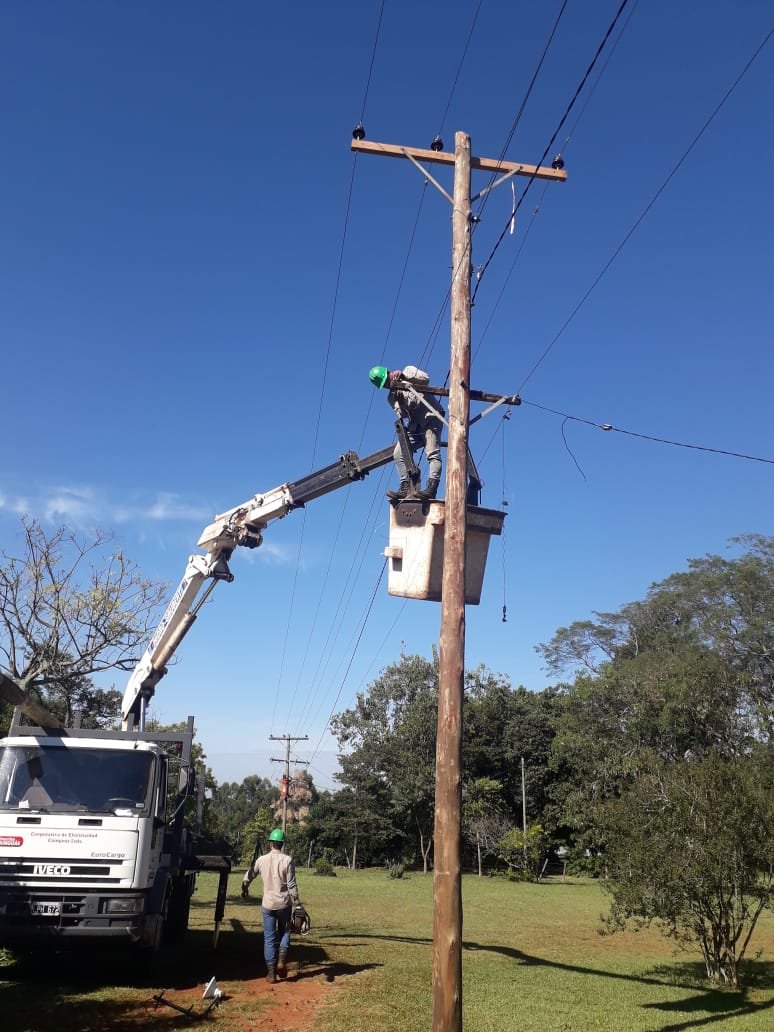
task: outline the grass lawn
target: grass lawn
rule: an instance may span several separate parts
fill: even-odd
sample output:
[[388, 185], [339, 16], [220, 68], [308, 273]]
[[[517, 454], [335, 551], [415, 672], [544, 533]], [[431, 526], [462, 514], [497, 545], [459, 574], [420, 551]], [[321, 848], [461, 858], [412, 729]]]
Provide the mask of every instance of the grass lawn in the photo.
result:
[[[412, 874], [392, 880], [383, 871], [339, 871], [334, 879], [299, 871], [300, 893], [312, 916], [312, 931], [306, 939], [295, 939], [291, 954], [293, 981], [271, 988], [263, 980], [260, 912], [255, 895], [249, 905], [238, 901], [240, 874], [233, 875], [218, 951], [211, 949], [211, 904], [217, 880], [202, 875], [192, 909], [191, 927], [185, 945], [169, 952], [154, 971], [143, 970], [136, 952], [108, 944], [95, 952], [68, 947], [24, 957], [0, 953], [0, 1027], [6, 1032], [93, 1032], [192, 1027], [191, 1020], [167, 1007], [154, 1008], [153, 996], [166, 987], [168, 998], [202, 1012], [201, 987], [214, 974], [229, 998], [203, 1023], [221, 1032], [307, 1028], [327, 1032], [364, 1032], [371, 1029], [427, 1032], [431, 1017], [432, 875]], [[746, 990], [735, 992], [709, 988], [698, 956], [675, 952], [673, 945], [652, 930], [600, 938], [596, 929], [607, 902], [597, 882], [555, 879], [537, 886], [466, 875], [464, 879], [463, 1014], [465, 1032], [594, 1032], [674, 1032], [706, 1028], [710, 1032], [770, 1032], [774, 1027], [774, 914], [765, 914], [754, 936]]]

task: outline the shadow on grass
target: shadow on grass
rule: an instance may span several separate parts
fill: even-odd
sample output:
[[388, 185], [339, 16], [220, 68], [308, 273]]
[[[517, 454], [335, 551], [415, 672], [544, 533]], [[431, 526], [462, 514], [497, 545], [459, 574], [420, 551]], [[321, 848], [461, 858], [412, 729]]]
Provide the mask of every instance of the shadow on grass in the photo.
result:
[[[744, 974], [749, 985], [739, 990], [707, 987], [703, 965], [688, 963], [652, 968], [653, 975], [631, 975], [578, 965], [564, 964], [528, 954], [508, 946], [463, 941], [463, 948], [468, 951], [495, 953], [518, 962], [521, 966], [545, 967], [585, 975], [630, 981], [660, 987], [696, 990], [695, 994], [680, 1001], [668, 1001], [643, 1004], [643, 1008], [668, 1012], [696, 1013], [705, 1012], [696, 1018], [662, 1026], [659, 1032], [682, 1032], [732, 1018], [757, 1015], [774, 1008], [774, 1000], [757, 1004], [747, 998], [747, 989], [755, 987], [770, 988], [774, 979], [774, 964], [756, 961], [745, 962]], [[349, 938], [392, 941], [420, 945], [432, 945], [432, 939], [424, 937], [406, 937], [361, 933], [350, 936], [342, 934], [337, 937], [345, 940]], [[347, 946], [346, 941], [336, 945]]]
[[[182, 945], [165, 949], [153, 961], [145, 951], [124, 943], [103, 944], [66, 942], [0, 954], [0, 1026], [4, 1032], [133, 1032], [151, 1022], [161, 1030], [196, 1024], [182, 1014], [154, 1005], [154, 998], [163, 989], [170, 992], [202, 989], [214, 975], [228, 1000], [229, 983], [263, 980], [266, 970], [263, 954], [263, 938], [260, 932], [246, 931], [240, 920], [225, 921], [216, 951], [211, 930], [190, 929]], [[295, 938], [290, 953], [291, 982], [320, 977], [330, 983], [380, 965], [370, 964], [331, 962], [324, 947]], [[198, 1015], [207, 1004], [197, 1002], [193, 1009]]]

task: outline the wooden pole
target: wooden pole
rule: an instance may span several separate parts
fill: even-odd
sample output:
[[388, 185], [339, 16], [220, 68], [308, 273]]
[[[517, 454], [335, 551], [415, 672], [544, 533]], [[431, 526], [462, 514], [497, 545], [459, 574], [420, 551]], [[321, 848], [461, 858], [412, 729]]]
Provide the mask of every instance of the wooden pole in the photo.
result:
[[526, 876], [527, 856], [527, 828], [526, 805], [526, 791], [525, 768], [525, 762], [524, 757], [521, 757], [521, 778], [522, 800], [522, 816], [523, 838], [523, 847], [525, 866], [525, 874]]
[[467, 456], [471, 343], [470, 310], [471, 242], [471, 147], [469, 135], [459, 131], [455, 135], [454, 202], [452, 224], [451, 348], [449, 400], [449, 426], [446, 476], [444, 550], [439, 661], [439, 699], [436, 765], [434, 900], [433, 929], [433, 1032], [459, 1032], [462, 1028], [462, 962], [461, 817], [462, 715], [465, 650], [465, 571]]
[[[465, 647], [465, 564], [468, 433], [470, 401], [471, 204], [471, 168], [503, 174], [487, 191], [509, 180], [511, 175], [562, 181], [568, 176], [563, 170], [471, 156], [470, 136], [459, 131], [455, 136], [455, 154], [353, 139], [351, 147], [356, 152], [410, 160], [452, 205], [451, 353], [449, 399], [449, 426], [446, 476], [444, 556], [440, 642], [439, 701], [436, 758], [436, 805], [434, 835], [433, 984], [433, 1032], [460, 1032], [462, 1027], [461, 774], [462, 715]], [[418, 162], [454, 165], [454, 197], [450, 196]], [[517, 395], [504, 400], [509, 404], [521, 404]], [[490, 397], [495, 404], [502, 399]]]

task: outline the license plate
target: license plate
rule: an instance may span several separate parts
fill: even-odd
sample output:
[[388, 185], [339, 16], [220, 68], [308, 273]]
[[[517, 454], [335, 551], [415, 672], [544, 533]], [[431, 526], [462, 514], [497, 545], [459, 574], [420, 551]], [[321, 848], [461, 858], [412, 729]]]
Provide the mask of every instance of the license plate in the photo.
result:
[[61, 915], [61, 910], [62, 906], [61, 902], [32, 902], [30, 905], [32, 915], [47, 916], [57, 916]]

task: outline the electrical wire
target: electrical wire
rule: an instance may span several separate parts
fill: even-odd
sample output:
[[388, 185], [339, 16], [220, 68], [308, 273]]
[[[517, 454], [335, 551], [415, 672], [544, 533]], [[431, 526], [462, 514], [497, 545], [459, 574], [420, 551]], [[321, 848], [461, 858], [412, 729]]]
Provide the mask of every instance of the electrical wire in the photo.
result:
[[[486, 324], [473, 352], [475, 358], [483, 344], [513, 274], [525, 248], [528, 239], [543, 205], [548, 190], [552, 183], [544, 182], [538, 199], [526, 228], [521, 235], [521, 241], [490, 312]], [[560, 155], [566, 155], [572, 139], [588, 107], [591, 100], [603, 77], [629, 25], [638, 5], [638, 0], [634, 0], [633, 4], [610, 49], [608, 55], [595, 78], [559, 152]]]
[[742, 70], [728, 89], [646, 206], [640, 214], [558, 331], [525, 377], [518, 389], [520, 392], [543, 362], [575, 316], [607, 272], [634, 233], [661, 195], [741, 81], [774, 32], [774, 27], [769, 32], [746, 63]]
[[380, 8], [371, 56], [367, 78], [361, 109], [360, 123], [362, 124], [365, 120], [365, 113], [367, 101], [375, 60], [381, 27], [385, 4], [385, 0], [382, 0]]
[[437, 135], [439, 138], [444, 130], [443, 129], [465, 60], [483, 2], [483, 0], [479, 0], [470, 28], [457, 69], [443, 114], [441, 118]]
[[319, 739], [309, 762], [313, 762], [319, 751], [324, 736], [327, 731], [344, 687], [348, 675], [355, 657], [380, 585], [383, 578], [386, 567], [386, 561], [382, 566], [364, 618], [357, 639], [331, 710]]
[[[536, 166], [542, 166], [556, 139], [579, 97], [621, 15], [630, 0], [622, 0], [617, 12], [598, 47], [593, 59], [589, 65], [551, 138]], [[486, 272], [508, 231], [514, 216], [519, 209], [536, 177], [535, 173], [529, 177], [525, 187], [486, 261], [479, 271], [477, 284], [471, 302], [475, 304], [475, 299], [482, 280]]]
[[707, 453], [723, 455], [740, 459], [774, 465], [774, 458], [770, 458], [713, 447], [677, 441], [659, 436], [629, 430], [606, 423], [602, 423], [582, 417], [573, 415], [533, 402], [522, 400], [522, 404], [531, 407], [562, 417], [563, 421], [575, 421], [608, 432], [614, 432], [633, 437], [680, 448], [695, 450]]
[[[396, 315], [398, 303], [401, 295], [410, 257], [412, 252], [417, 229], [429, 180], [425, 179], [423, 189], [410, 238], [406, 256], [403, 266], [388, 326], [382, 353], [382, 362], [386, 353], [387, 346]], [[479, 0], [465, 43], [460, 60], [457, 67], [439, 128], [439, 136], [442, 129], [458, 84], [460, 76], [475, 28], [478, 17], [484, 0]], [[425, 355], [430, 345], [430, 352], [440, 330], [443, 314], [451, 292], [449, 287], [446, 298], [442, 306], [420, 360], [420, 365], [425, 362]], [[314, 619], [308, 638], [301, 669], [293, 695], [291, 705], [294, 703], [308, 654], [312, 635], [315, 629], [324, 591], [324, 586], [319, 597]], [[312, 680], [315, 681], [320, 670], [320, 665], [331, 638], [336, 620], [341, 609], [346, 591], [346, 585], [340, 596], [323, 649], [318, 667]], [[360, 440], [360, 445], [362, 443], [373, 402], [373, 395], [369, 400]], [[343, 504], [336, 536], [337, 541], [343, 523], [344, 515], [348, 501], [348, 493]], [[361, 125], [364, 120], [365, 114], [365, 98], [364, 96], [363, 111], [361, 118]], [[323, 674], [330, 660], [330, 654], [322, 668]], [[340, 626], [333, 639], [334, 645], [341, 628]], [[331, 563], [335, 547], [335, 543], [331, 553]], [[380, 475], [377, 491], [383, 477]], [[381, 12], [378, 25], [381, 26]], [[361, 532], [361, 542], [364, 537]], [[311, 689], [308, 698], [311, 699]], [[366, 97], [368, 91], [368, 87], [366, 87]], [[362, 568], [363, 556], [360, 564]], [[377, 39], [379, 31], [377, 26]], [[373, 56], [371, 66], [373, 68]], [[370, 70], [369, 72], [369, 84], [370, 82]], [[357, 548], [354, 555], [357, 556]], [[326, 576], [324, 583], [328, 581]]]
[[[562, 5], [555, 19], [551, 30], [524, 96], [522, 100], [508, 134], [498, 157], [498, 161], [503, 161], [522, 117], [554, 38], [569, 0], [563, 0]], [[490, 195], [488, 187], [478, 211], [479, 219], [483, 212]], [[489, 186], [494, 183], [499, 173], [495, 172], [491, 175]]]
[[[320, 397], [314, 431], [310, 471], [315, 469], [322, 413], [327, 382], [327, 376], [330, 359], [346, 241], [352, 202], [357, 165], [357, 154], [354, 153], [347, 197], [331, 311], [322, 376], [320, 382]], [[301, 562], [306, 521], [306, 510], [304, 510], [300, 538], [300, 543], [294, 576], [286, 628], [281, 655], [275, 698], [270, 726], [272, 733], [281, 689], [285, 662], [295, 604], [295, 593]], [[365, 109], [378, 43], [385, 0], [382, 0], [374, 41], [364, 95], [361, 117], [361, 123], [365, 115]]]

